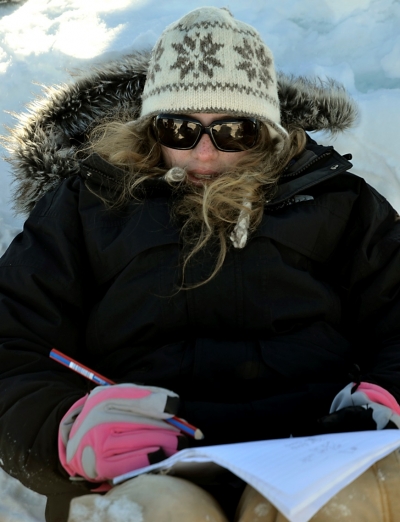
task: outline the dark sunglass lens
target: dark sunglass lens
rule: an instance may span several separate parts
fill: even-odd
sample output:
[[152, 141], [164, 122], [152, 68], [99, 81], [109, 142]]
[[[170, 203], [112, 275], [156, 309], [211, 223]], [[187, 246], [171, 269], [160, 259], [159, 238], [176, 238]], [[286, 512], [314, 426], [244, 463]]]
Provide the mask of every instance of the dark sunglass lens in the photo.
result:
[[243, 121], [230, 122], [215, 124], [212, 128], [213, 136], [217, 145], [222, 149], [228, 151], [237, 151], [246, 150], [254, 146], [256, 142], [258, 133], [257, 130], [257, 124], [251, 120], [241, 120]]
[[196, 141], [200, 131], [199, 127], [196, 123], [176, 118], [161, 117], [156, 119], [156, 126], [159, 142], [167, 147], [181, 149], [188, 149], [192, 147]]

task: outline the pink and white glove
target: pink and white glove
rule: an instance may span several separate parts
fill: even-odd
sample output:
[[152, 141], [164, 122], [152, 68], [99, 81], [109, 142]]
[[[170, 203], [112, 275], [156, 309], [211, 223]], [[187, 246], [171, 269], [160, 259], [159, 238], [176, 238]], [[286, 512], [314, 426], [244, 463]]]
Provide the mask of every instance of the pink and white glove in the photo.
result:
[[179, 397], [175, 393], [162, 388], [129, 384], [120, 384], [111, 386], [98, 386], [87, 395], [75, 403], [64, 416], [59, 427], [58, 448], [60, 461], [70, 476], [79, 476], [93, 482], [103, 482], [125, 473], [162, 460], [187, 446], [186, 437], [176, 428], [167, 423], [163, 419], [171, 418], [176, 413]]
[[392, 394], [380, 386], [366, 382], [362, 382], [358, 384], [352, 383], [349, 384], [337, 394], [332, 403], [330, 410], [330, 414], [318, 420], [322, 432], [341, 432], [371, 430], [394, 429], [400, 429], [400, 406]]
[[400, 428], [400, 407], [395, 398], [385, 389], [375, 384], [362, 382], [358, 385], [351, 383], [344, 388], [334, 399], [332, 403], [330, 413], [335, 412], [349, 406], [361, 406], [366, 410], [371, 409], [372, 419], [376, 422], [376, 430], [385, 429], [390, 421], [393, 423], [395, 428]]

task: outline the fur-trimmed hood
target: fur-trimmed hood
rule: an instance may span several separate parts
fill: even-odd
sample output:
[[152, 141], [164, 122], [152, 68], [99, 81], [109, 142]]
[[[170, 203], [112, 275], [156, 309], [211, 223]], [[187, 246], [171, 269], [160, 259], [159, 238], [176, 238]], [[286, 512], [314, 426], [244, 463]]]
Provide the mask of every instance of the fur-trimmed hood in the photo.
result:
[[[9, 154], [5, 159], [11, 163], [15, 179], [14, 205], [17, 212], [28, 214], [42, 195], [60, 182], [60, 180], [79, 171], [79, 163], [76, 157], [77, 149], [84, 144], [87, 132], [105, 117], [116, 116], [122, 111], [134, 120], [140, 112], [141, 95], [145, 81], [150, 52], [138, 52], [94, 68], [88, 73], [65, 85], [46, 88], [44, 96], [29, 104], [26, 113], [14, 115], [18, 123], [2, 141]], [[278, 86], [283, 126], [293, 123], [300, 125], [307, 131], [325, 130], [335, 134], [352, 126], [357, 116], [357, 107], [341, 85], [333, 80], [325, 82], [278, 74]]]

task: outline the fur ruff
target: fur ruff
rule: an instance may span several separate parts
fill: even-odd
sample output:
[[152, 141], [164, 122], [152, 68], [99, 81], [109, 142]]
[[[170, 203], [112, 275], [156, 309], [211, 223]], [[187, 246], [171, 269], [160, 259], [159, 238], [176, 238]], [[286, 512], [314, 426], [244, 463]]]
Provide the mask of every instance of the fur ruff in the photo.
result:
[[[14, 207], [17, 213], [28, 214], [43, 195], [67, 176], [76, 174], [79, 170], [79, 164], [76, 158], [77, 149], [84, 145], [87, 133], [102, 119], [117, 116], [122, 113], [130, 119], [136, 119], [140, 113], [141, 95], [145, 81], [150, 52], [145, 52], [128, 55], [119, 60], [93, 68], [90, 72], [65, 85], [44, 88], [44, 95], [28, 105], [25, 113], [13, 115], [17, 121], [16, 127], [8, 129], [9, 135], [0, 138], [8, 153], [6, 159], [12, 166], [16, 188], [14, 192]], [[333, 80], [325, 82], [280, 74], [278, 80], [282, 125], [296, 124], [308, 131], [326, 130], [332, 133], [341, 132], [353, 125], [357, 117], [357, 107], [341, 85]]]

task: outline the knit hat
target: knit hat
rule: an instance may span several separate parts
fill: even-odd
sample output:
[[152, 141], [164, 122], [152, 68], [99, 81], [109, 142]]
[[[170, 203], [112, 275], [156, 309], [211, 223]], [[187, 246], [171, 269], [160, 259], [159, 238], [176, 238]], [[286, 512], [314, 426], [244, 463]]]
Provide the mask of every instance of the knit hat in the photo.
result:
[[142, 107], [140, 117], [136, 124], [147, 123], [152, 116], [162, 113], [187, 114], [194, 113], [225, 113], [231, 115], [253, 117], [265, 123], [268, 127], [272, 138], [276, 141], [277, 149], [281, 148], [288, 132], [280, 125], [280, 111], [276, 75], [271, 51], [263, 42], [258, 32], [252, 27], [235, 19], [227, 9], [214, 7], [202, 7], [189, 13], [166, 28], [153, 49], [142, 97]]

